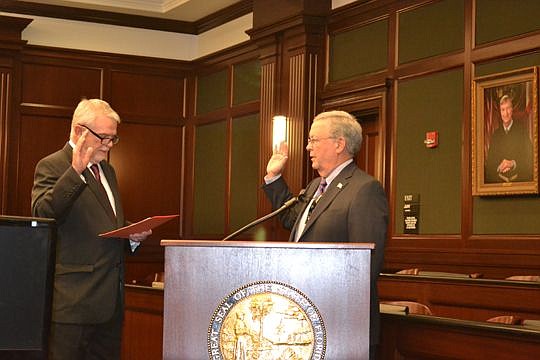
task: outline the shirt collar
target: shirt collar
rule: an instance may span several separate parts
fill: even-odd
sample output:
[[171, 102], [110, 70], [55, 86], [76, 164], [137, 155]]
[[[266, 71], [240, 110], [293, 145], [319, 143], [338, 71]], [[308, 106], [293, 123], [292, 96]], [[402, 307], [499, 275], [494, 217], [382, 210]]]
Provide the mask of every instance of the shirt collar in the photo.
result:
[[507, 132], [511, 129], [511, 128], [513, 124], [513, 119], [512, 119], [509, 125], [507, 126], [509, 127], [505, 127], [503, 124], [503, 127], [506, 133]]
[[352, 158], [344, 162], [335, 168], [325, 179], [326, 179], [327, 187], [339, 174], [343, 169], [351, 163], [353, 162], [353, 159]]

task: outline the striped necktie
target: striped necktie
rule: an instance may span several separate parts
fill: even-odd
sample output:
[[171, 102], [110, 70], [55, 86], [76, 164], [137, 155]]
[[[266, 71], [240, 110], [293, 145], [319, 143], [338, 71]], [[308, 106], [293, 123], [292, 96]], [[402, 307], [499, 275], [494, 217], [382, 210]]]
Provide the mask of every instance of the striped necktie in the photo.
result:
[[308, 211], [308, 216], [307, 214], [306, 222], [308, 221], [312, 212], [319, 201], [325, 190], [327, 185], [326, 180], [322, 178], [319, 186], [317, 192], [316, 190], [315, 198], [312, 202]]

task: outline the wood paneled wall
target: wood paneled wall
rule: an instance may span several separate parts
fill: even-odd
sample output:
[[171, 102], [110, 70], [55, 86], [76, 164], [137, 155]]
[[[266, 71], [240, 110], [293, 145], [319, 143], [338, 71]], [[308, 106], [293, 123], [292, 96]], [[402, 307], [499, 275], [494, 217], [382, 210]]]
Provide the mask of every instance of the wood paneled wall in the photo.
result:
[[[191, 73], [191, 65], [184, 62], [32, 46], [20, 46], [18, 50], [0, 57], [1, 61], [13, 66], [0, 67], [1, 82], [0, 113], [2, 141], [2, 169], [1, 184], [2, 214], [30, 216], [30, 192], [32, 187], [34, 167], [41, 158], [59, 149], [68, 141], [72, 112], [81, 98], [101, 98], [109, 102], [122, 119], [118, 132], [121, 140], [110, 152], [110, 161], [116, 169], [126, 216], [129, 221], [137, 221], [152, 215], [183, 214], [182, 202], [185, 142], [185, 103], [187, 74]], [[182, 236], [181, 220], [175, 220], [155, 230], [135, 257], [128, 257], [126, 280], [141, 279], [154, 272], [163, 271], [163, 250], [158, 242], [163, 238], [178, 238]]]
[[[504, 16], [510, 3], [503, 0], [382, 0], [374, 2], [355, 2], [334, 11], [328, 19], [327, 80], [319, 100], [324, 108], [337, 106], [345, 109], [352, 104], [369, 100], [376, 91], [386, 94], [386, 114], [382, 119], [387, 136], [384, 157], [385, 187], [389, 198], [391, 213], [389, 236], [385, 251], [385, 270], [389, 272], [417, 266], [423, 270], [456, 272], [482, 272], [486, 278], [503, 278], [507, 276], [540, 272], [540, 234], [534, 219], [511, 233], [505, 223], [519, 224], [538, 210], [538, 196], [521, 197], [515, 196], [480, 198], [471, 195], [471, 107], [473, 103], [471, 85], [474, 77], [530, 66], [538, 66], [540, 21], [526, 15], [538, 11], [538, 2], [525, 2], [521, 15]], [[418, 234], [403, 234], [403, 195], [417, 192], [421, 196], [420, 229]], [[440, 130], [440, 147], [428, 151], [423, 143], [425, 132]], [[506, 215], [503, 222], [495, 220], [494, 213]], [[380, 59], [374, 66], [372, 59]]]

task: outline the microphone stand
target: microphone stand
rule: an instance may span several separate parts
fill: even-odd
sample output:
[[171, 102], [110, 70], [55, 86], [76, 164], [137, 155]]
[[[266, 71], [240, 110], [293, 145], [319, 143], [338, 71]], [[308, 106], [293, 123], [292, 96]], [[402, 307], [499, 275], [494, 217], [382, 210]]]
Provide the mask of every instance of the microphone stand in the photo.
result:
[[220, 241], [225, 241], [230, 239], [234, 237], [242, 232], [267, 220], [279, 214], [285, 210], [296, 204], [300, 199], [303, 193], [297, 197], [294, 197], [285, 202], [281, 207], [274, 211], [248, 224], [224, 238]]

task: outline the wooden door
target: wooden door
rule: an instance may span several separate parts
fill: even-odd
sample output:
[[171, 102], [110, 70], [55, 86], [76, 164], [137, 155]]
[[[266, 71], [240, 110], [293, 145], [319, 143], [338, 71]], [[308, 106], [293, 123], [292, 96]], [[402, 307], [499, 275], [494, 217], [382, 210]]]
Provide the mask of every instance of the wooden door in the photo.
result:
[[383, 158], [384, 151], [382, 137], [379, 112], [377, 108], [373, 109], [370, 109], [358, 111], [353, 113], [362, 126], [363, 134], [363, 140], [361, 149], [355, 160], [360, 169], [365, 171], [376, 178], [382, 183], [384, 184], [384, 175], [383, 171], [384, 167]]

